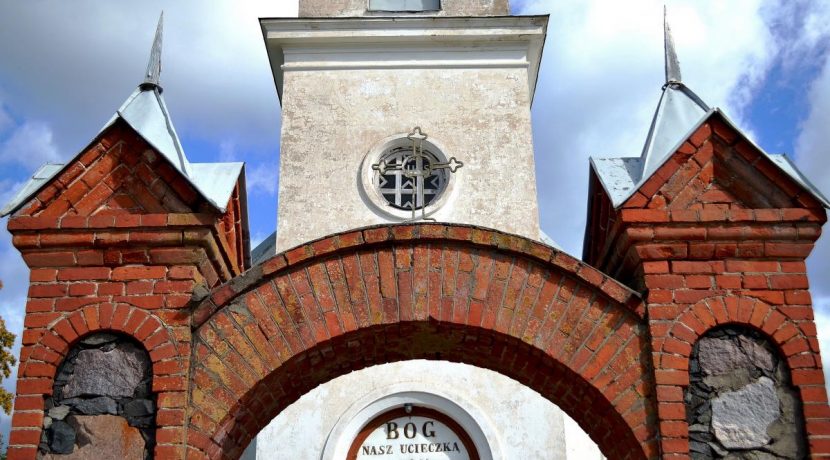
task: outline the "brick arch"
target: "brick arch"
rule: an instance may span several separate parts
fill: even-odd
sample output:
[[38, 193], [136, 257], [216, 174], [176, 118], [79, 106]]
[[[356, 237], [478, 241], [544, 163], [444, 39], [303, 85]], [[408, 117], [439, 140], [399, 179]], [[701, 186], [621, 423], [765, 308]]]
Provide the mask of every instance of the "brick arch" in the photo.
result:
[[[55, 373], [73, 346], [86, 336], [99, 332], [116, 332], [131, 338], [141, 345], [148, 354], [152, 363], [152, 391], [156, 394], [158, 407], [156, 425], [157, 439], [161, 433], [170, 434], [182, 432], [183, 413], [181, 409], [172, 409], [183, 405], [185, 388], [183, 375], [185, 370], [184, 359], [190, 352], [189, 348], [177, 341], [161, 319], [145, 310], [126, 304], [107, 303], [88, 306], [68, 314], [62, 314], [50, 323], [32, 345], [22, 346], [18, 371], [19, 381], [26, 385], [18, 385], [15, 403], [13, 426], [10, 436], [10, 443], [38, 445], [41, 435], [45, 397], [52, 394]], [[167, 448], [156, 444], [156, 457]]]
[[653, 458], [657, 457], [652, 383], [643, 304], [639, 296], [603, 274], [561, 252], [520, 237], [477, 228], [432, 224], [375, 227], [325, 238], [277, 256], [214, 291], [194, 310], [194, 335], [189, 408], [188, 454], [213, 458], [235, 458], [247, 444], [279, 412], [311, 389], [340, 375], [375, 364], [421, 358], [457, 361], [491, 369], [513, 378], [534, 389], [569, 413], [611, 458]]
[[[93, 333], [112, 331], [121, 333], [134, 339], [143, 346], [149, 355], [154, 367], [154, 377], [158, 369], [160, 375], [169, 375], [162, 368], [171, 367], [163, 362], [172, 360], [178, 362], [180, 372], [183, 354], [177, 349], [177, 342], [162, 320], [145, 310], [125, 304], [114, 305], [110, 304], [99, 304], [86, 307], [63, 316], [48, 327], [34, 345], [28, 347], [25, 353], [21, 351], [21, 375], [45, 377], [52, 380], [57, 367], [72, 347], [84, 337]], [[45, 371], [35, 375], [26, 373], [29, 367], [42, 365], [50, 366], [50, 372]]]
[[817, 436], [826, 434], [826, 415], [827, 399], [821, 362], [817, 361], [819, 354], [815, 325], [812, 321], [799, 321], [784, 314], [779, 309], [757, 298], [746, 296], [713, 296], [701, 300], [685, 309], [668, 326], [663, 326], [667, 332], [664, 336], [652, 340], [655, 356], [657, 393], [661, 402], [658, 407], [658, 414], [661, 422], [675, 440], [688, 440], [688, 430], [683, 399], [683, 391], [689, 384], [689, 363], [694, 345], [708, 331], [724, 325], [739, 325], [760, 331], [778, 351], [788, 365], [793, 386], [799, 391], [804, 410], [805, 425], [811, 450], [825, 441]]

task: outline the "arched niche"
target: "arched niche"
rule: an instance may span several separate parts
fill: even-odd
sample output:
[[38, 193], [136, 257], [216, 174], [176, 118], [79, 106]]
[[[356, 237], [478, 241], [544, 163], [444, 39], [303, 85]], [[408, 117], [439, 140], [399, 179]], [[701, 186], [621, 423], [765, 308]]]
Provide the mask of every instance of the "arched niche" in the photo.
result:
[[43, 458], [51, 459], [74, 458], [104, 458], [143, 459], [150, 458], [155, 444], [155, 420], [156, 404], [152, 389], [152, 363], [149, 355], [140, 343], [128, 336], [109, 332], [96, 332], [80, 338], [71, 348], [57, 370], [51, 395], [45, 401], [44, 427], [39, 448]]
[[727, 324], [707, 331], [695, 343], [689, 363], [690, 383], [685, 392], [687, 419], [689, 425], [690, 455], [694, 459], [745, 458], [771, 458], [794, 459], [805, 458], [807, 450], [801, 402], [796, 389], [792, 386], [790, 371], [786, 360], [768, 337], [755, 329], [735, 324]]

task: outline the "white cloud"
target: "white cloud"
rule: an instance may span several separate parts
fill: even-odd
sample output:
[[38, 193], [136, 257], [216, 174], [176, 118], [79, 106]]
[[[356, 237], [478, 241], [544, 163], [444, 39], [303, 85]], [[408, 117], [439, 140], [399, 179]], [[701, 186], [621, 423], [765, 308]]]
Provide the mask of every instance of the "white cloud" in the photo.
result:
[[14, 128], [8, 138], [0, 144], [0, 164], [20, 164], [33, 170], [46, 162], [56, 162], [61, 159], [53, 140], [53, 133], [50, 127], [44, 123], [35, 121], [28, 121]]
[[252, 157], [248, 152], [240, 153], [238, 149], [235, 141], [226, 139], [220, 142], [219, 149], [219, 161], [226, 162], [242, 161], [246, 160], [246, 170], [245, 174], [246, 182], [246, 188], [250, 195], [267, 196], [275, 196], [277, 191], [278, 175], [278, 169], [276, 161], [273, 159], [263, 161]]
[[[217, 146], [224, 139], [238, 139], [259, 148], [278, 145], [279, 105], [258, 21], [259, 17], [297, 16], [297, 0], [261, 0], [241, 2], [211, 2], [209, 6], [198, 0], [170, 2], [154, 0], [132, 3], [117, 3], [83, 0], [70, 4], [61, 1], [25, 2], [5, 2], [0, 7], [0, 42], [24, 45], [0, 47], [0, 62], [4, 62], [0, 86], [14, 87], [16, 91], [8, 94], [4, 102], [22, 118], [44, 120], [54, 127], [59, 150], [71, 154], [86, 145], [141, 80], [147, 61], [159, 12], [163, 9], [165, 14], [162, 84], [173, 121], [182, 138], [198, 139], [208, 145]], [[205, 148], [189, 149], [185, 148], [194, 161], [205, 161], [213, 158], [199, 158]], [[53, 37], [62, 37], [57, 47]]]
[[270, 196], [275, 196], [277, 191], [277, 183], [278, 185], [277, 174], [278, 170], [276, 164], [271, 162], [265, 162], [254, 165], [250, 163], [246, 166], [246, 182], [249, 193], [254, 194], [260, 194]]
[[230, 162], [238, 160], [236, 148], [236, 142], [229, 140], [224, 140], [220, 143], [219, 150], [219, 161], [224, 162]]
[[[830, 148], [830, 132], [827, 128], [830, 124], [830, 59], [825, 57], [824, 64], [819, 75], [813, 82], [808, 94], [808, 99], [811, 105], [809, 113], [801, 127], [801, 131], [796, 143], [796, 159], [799, 166], [803, 171], [830, 171]], [[830, 191], [830, 174], [810, 174], [811, 181], [822, 191]]]
[[[813, 81], [808, 94], [810, 109], [806, 119], [801, 126], [801, 130], [795, 145], [796, 162], [801, 170], [807, 173], [813, 184], [827, 196], [830, 192], [830, 132], [827, 128], [830, 124], [830, 52], [823, 57], [823, 65], [818, 77]], [[815, 310], [823, 315], [830, 314], [830, 239], [825, 235], [818, 242], [808, 261], [808, 268], [811, 281], [811, 289], [815, 298]], [[826, 20], [830, 21], [830, 7], [826, 11]], [[823, 347], [824, 353], [830, 353], [830, 348]], [[830, 33], [825, 31], [825, 41]], [[826, 322], [825, 327], [830, 327], [830, 322]], [[818, 331], [822, 331], [821, 324]]]
[[3, 105], [2, 100], [0, 100], [0, 136], [2, 136], [14, 125], [14, 121], [9, 113], [8, 113]]
[[805, 0], [769, 0], [763, 10], [770, 26], [771, 33], [775, 35], [784, 68], [789, 69], [811, 63], [807, 61], [821, 61], [821, 54], [826, 52], [826, 44], [828, 37], [827, 22], [830, 18], [830, 5], [826, 2], [817, 2]]
[[[814, 297], [815, 319], [818, 334], [820, 350], [827, 356], [827, 353], [830, 353], [830, 298], [822, 298]], [[825, 384], [830, 384], [830, 367], [824, 365]], [[827, 361], [827, 358], [823, 358], [823, 361]]]

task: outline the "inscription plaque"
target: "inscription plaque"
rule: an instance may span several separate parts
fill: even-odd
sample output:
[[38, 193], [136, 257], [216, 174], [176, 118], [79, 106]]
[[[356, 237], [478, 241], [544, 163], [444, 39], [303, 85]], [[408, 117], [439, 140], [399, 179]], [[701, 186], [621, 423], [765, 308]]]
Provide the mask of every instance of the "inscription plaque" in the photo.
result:
[[479, 456], [470, 437], [459, 424], [441, 412], [426, 408], [412, 407], [409, 411], [400, 408], [389, 411], [377, 417], [366, 425], [354, 440], [348, 454], [347, 460], [371, 460], [375, 459], [398, 460], [479, 460]]

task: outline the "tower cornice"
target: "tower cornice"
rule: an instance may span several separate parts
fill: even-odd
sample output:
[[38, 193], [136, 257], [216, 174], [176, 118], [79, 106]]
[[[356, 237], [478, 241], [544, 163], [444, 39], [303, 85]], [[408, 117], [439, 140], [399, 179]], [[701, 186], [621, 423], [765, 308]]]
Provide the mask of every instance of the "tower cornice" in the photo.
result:
[[260, 22], [278, 94], [282, 97], [283, 73], [294, 70], [381, 68], [416, 68], [527, 67], [531, 99], [534, 93], [549, 16], [454, 17], [382, 17], [297, 19], [293, 18], [262, 18]]

